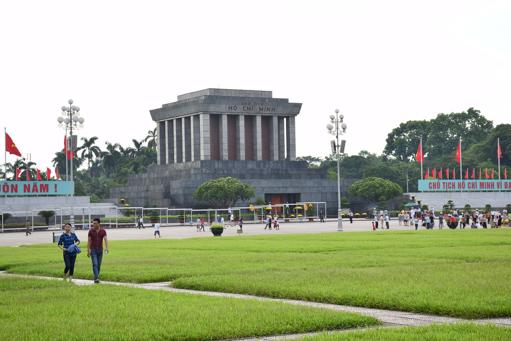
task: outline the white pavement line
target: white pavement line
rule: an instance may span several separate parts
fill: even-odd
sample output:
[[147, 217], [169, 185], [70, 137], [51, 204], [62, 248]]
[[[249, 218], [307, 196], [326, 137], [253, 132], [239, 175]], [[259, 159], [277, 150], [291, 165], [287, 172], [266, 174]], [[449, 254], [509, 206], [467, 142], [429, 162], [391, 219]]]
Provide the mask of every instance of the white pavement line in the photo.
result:
[[[483, 324], [490, 324], [511, 327], [511, 317], [503, 318], [481, 319], [473, 320], [441, 316], [430, 315], [399, 311], [395, 311], [360, 307], [349, 306], [315, 302], [274, 298], [244, 294], [239, 294], [174, 288], [170, 286], [169, 282], [145, 283], [133, 283], [102, 281], [101, 284], [113, 285], [150, 290], [158, 290], [177, 293], [240, 299], [250, 299], [262, 301], [278, 302], [283, 303], [337, 311], [349, 312], [374, 317], [387, 326], [420, 326], [432, 324], [474, 323]], [[0, 271], [0, 276], [53, 280], [62, 280], [61, 278], [42, 276], [19, 274], [12, 274], [4, 271]], [[73, 283], [79, 285], [94, 285], [93, 280], [73, 279]]]

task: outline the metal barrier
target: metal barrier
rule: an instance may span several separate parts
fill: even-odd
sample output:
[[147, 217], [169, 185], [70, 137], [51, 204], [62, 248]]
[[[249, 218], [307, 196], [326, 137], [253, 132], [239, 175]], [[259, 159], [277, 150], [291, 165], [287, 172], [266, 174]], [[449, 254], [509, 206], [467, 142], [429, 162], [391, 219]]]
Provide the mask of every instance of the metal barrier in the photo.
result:
[[[11, 224], [9, 229], [19, 231], [28, 229], [32, 232], [37, 229], [52, 230], [61, 230], [66, 223], [70, 223], [77, 229], [89, 229], [91, 220], [100, 217], [102, 225], [108, 228], [131, 227], [137, 227], [140, 219], [152, 223], [156, 222], [168, 226], [175, 226], [192, 225], [199, 219], [203, 218], [207, 223], [218, 222], [227, 224], [237, 222], [241, 218], [247, 223], [261, 223], [270, 215], [277, 217], [285, 222], [297, 222], [314, 220], [324, 216], [327, 210], [326, 202], [299, 202], [270, 205], [253, 205], [246, 207], [237, 207], [218, 209], [167, 208], [125, 207], [110, 206], [68, 207], [50, 208], [27, 211], [0, 211], [1, 221], [1, 233], [5, 232], [6, 228], [4, 213], [9, 213], [16, 222]], [[54, 211], [55, 213], [47, 224], [39, 213], [43, 211]]]

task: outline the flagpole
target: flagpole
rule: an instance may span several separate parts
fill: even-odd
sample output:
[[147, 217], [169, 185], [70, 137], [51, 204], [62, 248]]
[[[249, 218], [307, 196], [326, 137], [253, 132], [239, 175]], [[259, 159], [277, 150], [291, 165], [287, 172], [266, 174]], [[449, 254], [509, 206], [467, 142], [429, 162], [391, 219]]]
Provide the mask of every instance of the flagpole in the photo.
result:
[[4, 180], [8, 180], [6, 179], [7, 167], [7, 160], [6, 162], [7, 149], [6, 132], [6, 127], [4, 127], [4, 148]]
[[462, 150], [461, 145], [462, 139], [460, 136], [459, 140], [459, 144], [460, 158], [460, 165], [459, 163], [460, 169], [460, 180], [464, 179], [463, 178], [462, 161]]
[[423, 181], [423, 170], [424, 154], [422, 142], [422, 135], [420, 138], [421, 153], [420, 158], [421, 158], [420, 162], [421, 168], [421, 178]]
[[500, 142], [500, 138], [498, 136], [497, 141], [497, 150], [498, 168], [498, 178], [500, 181], [501, 177], [501, 171], [500, 160], [500, 156], [499, 151], [501, 152]]

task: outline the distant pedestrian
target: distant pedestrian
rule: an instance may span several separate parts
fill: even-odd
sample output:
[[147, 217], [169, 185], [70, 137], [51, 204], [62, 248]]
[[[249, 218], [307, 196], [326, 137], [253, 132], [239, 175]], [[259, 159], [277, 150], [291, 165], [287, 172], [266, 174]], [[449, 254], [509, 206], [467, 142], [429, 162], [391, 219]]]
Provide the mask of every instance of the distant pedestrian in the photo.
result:
[[200, 228], [204, 233], [205, 231], [205, 220], [202, 216], [200, 219]]
[[143, 222], [143, 218], [141, 215], [138, 220], [137, 226], [139, 229], [144, 228], [145, 228]]
[[239, 224], [239, 228], [242, 232], [243, 230], [243, 218], [240, 217], [238, 224]]
[[273, 227], [275, 230], [279, 230], [280, 228], [278, 217], [276, 214], [273, 220]]
[[416, 215], [413, 219], [413, 223], [415, 227], [415, 230], [418, 230], [419, 222], [419, 220], [417, 216]]
[[272, 228], [272, 216], [270, 215], [268, 215], [266, 221], [265, 227], [264, 230], [266, 230], [268, 228], [270, 231]]
[[[93, 275], [94, 283], [100, 283], [100, 273], [103, 255], [103, 251], [104, 249], [105, 254], [108, 254], [108, 243], [107, 234], [105, 230], [101, 228], [100, 219], [98, 218], [94, 218], [92, 223], [93, 225], [88, 234], [88, 249], [87, 256], [91, 258], [92, 263]], [[103, 243], [104, 241], [105, 248], [103, 249]]]
[[32, 234], [31, 229], [28, 225], [26, 228], [26, 232], [25, 230], [26, 236], [27, 236]]
[[386, 213], [385, 216], [384, 220], [385, 220], [386, 229], [389, 229], [389, 226], [390, 218], [388, 213]]
[[160, 224], [161, 223], [157, 222], [155, 223], [154, 224], [154, 237], [158, 236], [158, 238], [161, 238], [160, 231]]
[[350, 209], [348, 214], [350, 223], [351, 225], [353, 222], [353, 216], [354, 216], [352, 211]]
[[57, 245], [63, 252], [63, 257], [65, 265], [63, 280], [65, 281], [68, 278], [71, 283], [74, 273], [75, 263], [78, 251], [80, 250], [75, 246], [81, 243], [75, 233], [71, 232], [71, 226], [68, 222], [64, 226], [64, 233], [62, 233], [60, 237]]
[[324, 215], [322, 209], [319, 214], [319, 216], [320, 222], [322, 222], [323, 224], [324, 220]]
[[376, 213], [374, 216], [372, 226], [373, 224], [373, 230], [379, 229], [378, 228], [378, 217]]

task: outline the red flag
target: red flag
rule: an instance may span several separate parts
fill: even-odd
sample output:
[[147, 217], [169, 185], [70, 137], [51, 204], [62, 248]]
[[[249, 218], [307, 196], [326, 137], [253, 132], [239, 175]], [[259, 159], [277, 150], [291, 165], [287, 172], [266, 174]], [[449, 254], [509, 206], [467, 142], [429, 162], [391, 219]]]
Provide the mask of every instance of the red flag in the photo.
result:
[[508, 168], [504, 168], [504, 178], [507, 179], [508, 178], [507, 169]]
[[497, 155], [498, 159], [501, 159], [502, 157], [502, 152], [500, 143], [498, 140], [497, 147]]
[[489, 169], [485, 168], [485, 179], [489, 179], [489, 175], [488, 170]]
[[49, 180], [51, 179], [51, 169], [49, 168], [47, 168], [46, 173], [46, 179]]
[[36, 177], [37, 181], [41, 181], [42, 179], [41, 172], [38, 168], [37, 170], [37, 174]]
[[434, 179], [436, 179], [436, 175], [437, 171], [436, 173], [436, 168], [433, 168], [432, 171], [431, 177]]
[[26, 177], [26, 181], [31, 181], [31, 179], [30, 170], [28, 166], [27, 167], [25, 173]]
[[474, 179], [476, 178], [475, 169], [476, 168], [473, 168], [471, 178]]
[[429, 179], [430, 175], [429, 174], [429, 169], [428, 167], [426, 173], [424, 177], [425, 179]]
[[424, 160], [424, 155], [422, 147], [422, 142], [420, 142], [418, 146], [418, 148], [416, 154], [416, 159], [419, 164], [422, 164]]
[[494, 179], [495, 177], [495, 171], [492, 167], [491, 174], [491, 178]]
[[449, 178], [449, 174], [450, 176], [449, 169], [450, 168], [446, 168], [445, 171], [445, 176], [448, 180]]
[[458, 163], [461, 163], [461, 140], [458, 144], [456, 151], [456, 155], [455, 158]]
[[66, 156], [66, 159], [69, 160], [74, 158], [74, 154], [73, 151], [68, 149], [68, 138], [66, 135], [64, 138], [64, 152]]
[[20, 168], [16, 168], [15, 173], [15, 177], [16, 181], [19, 181], [20, 179], [21, 170]]
[[466, 168], [465, 177], [465, 179], [468, 179], [469, 177], [469, 170], [470, 169]]
[[440, 169], [437, 174], [438, 174], [438, 179], [443, 179], [443, 171], [441, 167]]
[[56, 167], [55, 170], [55, 178], [57, 179], [61, 179], [60, 174], [58, 167]]
[[482, 170], [483, 169], [479, 168], [479, 179], [482, 179]]
[[454, 167], [452, 170], [452, 179], [456, 179], [456, 173]]
[[6, 152], [11, 153], [9, 154], [15, 155], [19, 157], [21, 157], [21, 154], [16, 145], [8, 133], [5, 133], [5, 148]]

